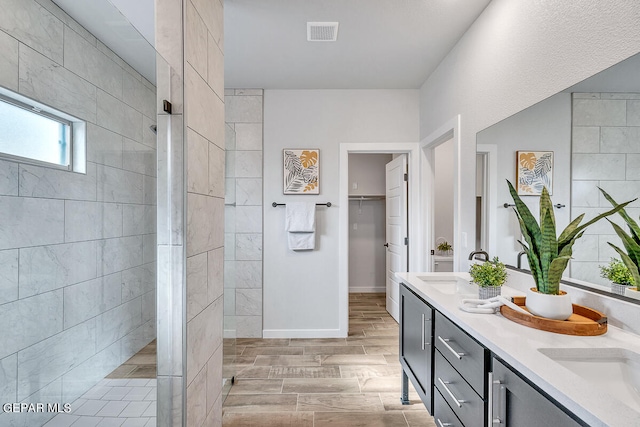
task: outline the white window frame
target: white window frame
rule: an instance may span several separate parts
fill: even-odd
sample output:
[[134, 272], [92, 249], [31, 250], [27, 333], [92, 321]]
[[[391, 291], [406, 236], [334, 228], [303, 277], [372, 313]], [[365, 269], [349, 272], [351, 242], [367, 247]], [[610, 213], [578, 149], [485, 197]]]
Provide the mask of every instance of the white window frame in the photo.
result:
[[20, 156], [0, 151], [0, 158], [16, 162], [36, 165], [55, 169], [81, 173], [86, 173], [86, 122], [76, 117], [72, 116], [54, 108], [2, 87], [0, 87], [0, 101], [4, 102], [27, 111], [47, 118], [65, 125], [69, 127], [69, 165], [64, 165], [43, 161], [32, 158]]

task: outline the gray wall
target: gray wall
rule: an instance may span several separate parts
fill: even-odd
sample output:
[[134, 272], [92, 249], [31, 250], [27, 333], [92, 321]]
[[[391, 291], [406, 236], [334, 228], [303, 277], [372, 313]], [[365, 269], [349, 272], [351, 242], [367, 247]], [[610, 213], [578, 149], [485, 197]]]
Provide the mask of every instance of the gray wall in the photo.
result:
[[[83, 174], [0, 160], [0, 325], [0, 401], [5, 402], [71, 402], [155, 337], [156, 140], [148, 128], [155, 120], [155, 88], [49, 0], [4, 0], [0, 17], [0, 85], [87, 121], [87, 173]], [[31, 414], [14, 417], [3, 413], [0, 417], [0, 424], [34, 426], [55, 414]]]
[[[468, 233], [470, 243], [474, 241], [475, 229], [475, 175], [463, 171], [473, 171], [475, 163], [474, 146], [477, 133], [491, 125], [576, 83], [640, 51], [640, 28], [637, 21], [639, 2], [612, 0], [583, 0], [579, 2], [580, 8], [576, 9], [577, 2], [516, 2], [509, 0], [492, 0], [423, 84], [420, 91], [420, 137], [425, 138], [459, 115], [461, 146], [459, 163], [462, 171], [460, 178], [459, 233]], [[467, 250], [453, 253], [462, 272], [468, 268]], [[513, 247], [513, 242], [506, 240], [497, 244]], [[568, 199], [554, 201], [567, 204]]]
[[[264, 241], [263, 312], [264, 336], [270, 338], [309, 338], [334, 337], [340, 335], [338, 250], [339, 246], [339, 211], [348, 207], [339, 205], [339, 148], [341, 143], [364, 143], [418, 141], [418, 128], [419, 114], [417, 90], [265, 90], [264, 101]], [[282, 195], [282, 152], [283, 148], [316, 148], [320, 150], [320, 195]], [[295, 252], [287, 248], [284, 227], [284, 209], [270, 207], [272, 201], [286, 203], [290, 201], [332, 202], [332, 208], [318, 207], [316, 214], [316, 250]]]
[[[619, 203], [637, 198], [640, 193], [640, 146], [640, 93], [573, 93], [572, 146], [572, 217], [584, 212], [587, 218], [591, 218], [601, 212], [608, 210], [611, 206], [598, 191], [598, 186], [604, 189]], [[600, 277], [599, 266], [607, 263], [611, 257], [621, 258], [606, 242], [611, 242], [622, 248], [622, 244], [609, 223], [603, 220], [588, 228], [583, 236], [576, 244], [574, 250], [574, 258], [571, 262], [571, 277], [595, 283], [608, 284], [607, 280]], [[626, 209], [632, 218], [637, 219], [640, 214], [640, 202], [636, 201]], [[618, 214], [609, 218], [627, 229]]]

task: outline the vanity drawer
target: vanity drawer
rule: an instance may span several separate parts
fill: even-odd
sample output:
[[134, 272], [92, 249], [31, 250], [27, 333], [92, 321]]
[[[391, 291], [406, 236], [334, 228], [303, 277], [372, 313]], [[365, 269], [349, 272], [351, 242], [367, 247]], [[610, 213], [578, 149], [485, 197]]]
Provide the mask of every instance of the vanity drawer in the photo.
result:
[[453, 411], [446, 402], [443, 396], [436, 390], [434, 394], [434, 420], [437, 427], [464, 427]]
[[435, 386], [446, 402], [463, 424], [466, 427], [483, 427], [485, 419], [485, 408], [484, 401], [474, 390], [437, 350], [435, 353], [435, 363], [434, 382]]
[[487, 362], [487, 353], [485, 348], [439, 312], [436, 312], [434, 341], [436, 347], [441, 353], [475, 390], [479, 395], [484, 396], [484, 384], [485, 378], [484, 374]]

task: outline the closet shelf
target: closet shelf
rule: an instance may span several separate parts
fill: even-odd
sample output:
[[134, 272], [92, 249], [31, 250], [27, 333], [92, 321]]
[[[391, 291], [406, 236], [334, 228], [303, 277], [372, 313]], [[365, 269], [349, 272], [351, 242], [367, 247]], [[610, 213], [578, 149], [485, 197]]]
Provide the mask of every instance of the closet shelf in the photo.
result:
[[382, 200], [386, 199], [386, 195], [349, 195], [349, 200], [363, 201]]

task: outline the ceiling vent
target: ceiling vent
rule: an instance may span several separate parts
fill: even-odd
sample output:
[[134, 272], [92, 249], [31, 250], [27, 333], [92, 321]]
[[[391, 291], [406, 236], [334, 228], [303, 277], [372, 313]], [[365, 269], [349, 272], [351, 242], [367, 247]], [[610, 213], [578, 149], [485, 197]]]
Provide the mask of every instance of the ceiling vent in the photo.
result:
[[336, 41], [337, 39], [338, 28], [339, 22], [307, 22], [307, 41]]

